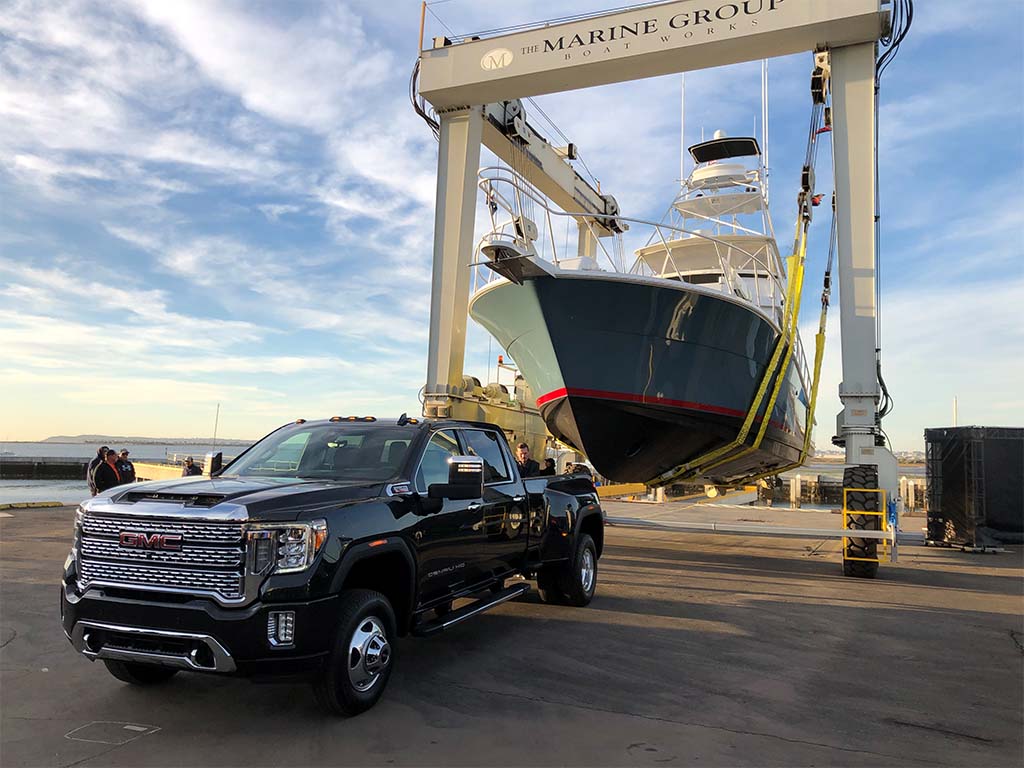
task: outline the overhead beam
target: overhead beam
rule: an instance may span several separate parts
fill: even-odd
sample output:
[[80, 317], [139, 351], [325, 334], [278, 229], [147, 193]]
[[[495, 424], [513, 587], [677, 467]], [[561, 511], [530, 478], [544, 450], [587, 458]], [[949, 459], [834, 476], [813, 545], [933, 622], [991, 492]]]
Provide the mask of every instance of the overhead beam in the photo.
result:
[[835, 47], [877, 41], [889, 16], [880, 10], [880, 0], [681, 0], [508, 34], [436, 47], [422, 52], [419, 93], [437, 109], [501, 101], [794, 54], [822, 46]]
[[571, 213], [579, 212], [598, 217], [576, 217], [581, 223], [587, 220], [600, 236], [613, 234], [604, 225], [607, 221], [602, 217], [610, 211], [602, 194], [580, 176], [559, 152], [522, 119], [516, 119], [515, 135], [510, 135], [501, 114], [502, 103], [487, 105], [484, 110], [482, 141], [495, 155], [518, 173], [562, 210]]

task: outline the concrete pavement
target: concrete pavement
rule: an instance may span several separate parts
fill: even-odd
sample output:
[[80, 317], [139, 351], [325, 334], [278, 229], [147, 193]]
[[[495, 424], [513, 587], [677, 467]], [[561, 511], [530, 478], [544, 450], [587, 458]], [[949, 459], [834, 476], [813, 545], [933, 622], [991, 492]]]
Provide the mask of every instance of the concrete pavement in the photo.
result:
[[548, 606], [533, 598], [509, 603], [436, 638], [398, 642], [398, 666], [380, 705], [352, 721], [321, 715], [306, 687], [181, 674], [164, 687], [135, 690], [74, 653], [58, 624], [58, 579], [71, 534], [72, 509], [55, 510], [15, 510], [0, 525], [0, 766], [527, 765], [961, 765], [1018, 766], [1024, 761], [1024, 642], [1021, 550], [990, 556], [912, 547], [897, 566], [884, 566], [876, 582], [841, 578], [837, 542], [608, 530], [596, 599], [586, 610]]

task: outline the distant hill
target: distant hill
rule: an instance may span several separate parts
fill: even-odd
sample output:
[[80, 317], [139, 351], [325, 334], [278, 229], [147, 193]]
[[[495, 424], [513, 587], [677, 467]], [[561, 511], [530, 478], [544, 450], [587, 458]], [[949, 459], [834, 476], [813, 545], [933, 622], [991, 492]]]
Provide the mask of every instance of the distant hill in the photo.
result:
[[[213, 443], [212, 437], [174, 438], [164, 438], [129, 436], [95, 435], [84, 435], [70, 436], [60, 435], [49, 437], [40, 442], [46, 442], [70, 444], [105, 444], [118, 443], [176, 445], [201, 445]], [[219, 445], [251, 445], [255, 440], [225, 438], [218, 437], [215, 442]]]

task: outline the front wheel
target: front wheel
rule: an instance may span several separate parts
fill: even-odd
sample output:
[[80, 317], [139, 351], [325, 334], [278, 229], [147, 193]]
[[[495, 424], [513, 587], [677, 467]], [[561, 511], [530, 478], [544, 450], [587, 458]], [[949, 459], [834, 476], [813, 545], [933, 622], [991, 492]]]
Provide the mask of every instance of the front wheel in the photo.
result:
[[393, 668], [394, 652], [392, 641], [396, 634], [394, 612], [387, 598], [379, 592], [363, 589], [355, 589], [342, 592], [334, 644], [323, 677], [314, 683], [314, 692], [320, 704], [332, 714], [352, 716], [371, 708], [382, 696]]
[[152, 664], [105, 659], [104, 663], [110, 674], [120, 681], [137, 686], [147, 686], [159, 684], [165, 682], [175, 675], [179, 670], [169, 667]]

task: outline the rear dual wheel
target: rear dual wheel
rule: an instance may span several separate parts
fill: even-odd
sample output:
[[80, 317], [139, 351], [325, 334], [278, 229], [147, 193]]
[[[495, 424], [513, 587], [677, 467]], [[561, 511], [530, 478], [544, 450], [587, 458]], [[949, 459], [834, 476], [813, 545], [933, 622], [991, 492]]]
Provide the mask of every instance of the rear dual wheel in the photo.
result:
[[597, 578], [597, 551], [592, 538], [587, 534], [580, 534], [573, 558], [559, 568], [551, 571], [539, 571], [538, 576], [538, 587], [542, 600], [549, 603], [583, 607], [589, 604], [596, 590]]

